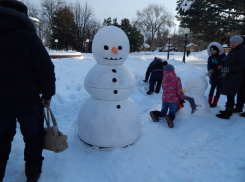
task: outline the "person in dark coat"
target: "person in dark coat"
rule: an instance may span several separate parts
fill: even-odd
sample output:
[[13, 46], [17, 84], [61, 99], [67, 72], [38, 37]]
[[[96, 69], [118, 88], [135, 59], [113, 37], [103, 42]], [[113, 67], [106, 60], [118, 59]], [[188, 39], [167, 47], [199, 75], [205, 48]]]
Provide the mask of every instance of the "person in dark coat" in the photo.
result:
[[27, 181], [37, 181], [40, 175], [41, 171], [42, 162], [44, 158], [42, 157], [43, 145], [44, 124], [43, 115], [44, 107], [50, 107], [51, 98], [55, 93], [55, 79], [54, 66], [45, 48], [36, 33], [36, 29], [34, 25], [27, 15], [27, 8], [22, 2], [15, 0], [0, 0], [0, 57], [1, 55], [0, 64], [0, 136], [0, 181], [3, 180], [7, 163], [11, 149], [11, 143], [16, 132], [16, 122], [18, 121], [20, 125], [20, 129], [25, 143], [24, 157], [25, 163], [25, 173], [27, 177]]
[[[207, 50], [209, 56], [208, 61], [207, 68], [209, 73], [210, 71], [212, 72], [210, 78], [209, 82], [211, 85], [210, 91], [209, 94], [208, 101], [210, 105], [210, 107], [216, 107], [219, 99], [220, 98], [220, 94], [219, 91], [221, 83], [221, 79], [220, 77], [222, 73], [221, 72], [218, 68], [220, 65], [224, 65], [224, 64], [226, 60], [226, 54], [224, 53], [224, 49], [222, 45], [220, 43], [216, 42], [211, 42], [208, 47]], [[216, 89], [216, 95], [214, 96], [213, 97], [214, 93], [215, 89]]]
[[237, 95], [237, 99], [236, 106], [233, 111], [233, 113], [238, 113], [243, 112], [243, 113], [240, 114], [241, 117], [245, 117], [245, 111], [244, 113], [243, 110], [243, 109], [245, 101], [245, 69], [244, 72], [243, 81], [241, 86], [242, 87], [240, 87], [238, 92]]
[[142, 81], [147, 82], [148, 82], [150, 75], [154, 68], [156, 62], [162, 62], [163, 66], [167, 65], [167, 61], [164, 61], [160, 58], [154, 57], [153, 61], [150, 63], [147, 69], [145, 76], [145, 80]]
[[188, 49], [186, 53], [187, 53], [187, 58], [190, 54], [190, 50]]
[[225, 67], [221, 66], [219, 67], [221, 70], [223, 79], [222, 80], [221, 86], [219, 91], [221, 95], [222, 94], [227, 96], [226, 108], [224, 111], [220, 111], [221, 114], [217, 114], [216, 116], [220, 118], [227, 119], [229, 119], [232, 114], [233, 109], [234, 105], [234, 98], [241, 86], [243, 81], [245, 65], [245, 46], [243, 45], [242, 44], [243, 40], [241, 36], [234, 36], [230, 38], [231, 47], [231, 51], [228, 53], [226, 62], [224, 66]]
[[[164, 66], [167, 65], [167, 61], [164, 61], [160, 58], [155, 57], [153, 61], [152, 61], [148, 67], [146, 74], [146, 79], [143, 81], [147, 82], [150, 75], [149, 86], [149, 91], [145, 92], [149, 95], [153, 93], [155, 89], [155, 93], [159, 93], [161, 87], [162, 81], [163, 76]], [[154, 90], [155, 85], [156, 83], [156, 87]]]

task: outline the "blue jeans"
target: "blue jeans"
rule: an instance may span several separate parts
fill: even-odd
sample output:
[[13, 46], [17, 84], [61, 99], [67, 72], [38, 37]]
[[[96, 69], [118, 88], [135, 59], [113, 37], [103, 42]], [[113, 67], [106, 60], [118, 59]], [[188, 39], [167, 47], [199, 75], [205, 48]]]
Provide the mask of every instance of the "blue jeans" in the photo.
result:
[[169, 107], [169, 114], [173, 115], [175, 118], [176, 111], [177, 113], [178, 104], [174, 103], [164, 102], [162, 102], [162, 107], [160, 115], [162, 117], [166, 116], [168, 109]]
[[11, 150], [11, 143], [16, 133], [16, 123], [18, 119], [23, 137], [25, 143], [24, 158], [27, 164], [32, 165], [39, 163], [42, 158], [43, 142], [44, 127], [43, 125], [44, 121], [43, 116], [43, 112], [44, 108], [41, 99], [32, 102], [28, 104], [20, 106], [13, 108], [0, 108], [0, 148], [1, 146], [0, 153], [0, 162], [8, 161]]

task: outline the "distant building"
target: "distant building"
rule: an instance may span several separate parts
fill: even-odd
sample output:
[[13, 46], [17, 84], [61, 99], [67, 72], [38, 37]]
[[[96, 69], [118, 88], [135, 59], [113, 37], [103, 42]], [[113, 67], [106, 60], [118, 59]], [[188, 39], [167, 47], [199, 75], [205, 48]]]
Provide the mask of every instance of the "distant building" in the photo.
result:
[[226, 44], [224, 44], [223, 46], [225, 53], [227, 53], [232, 49]]
[[186, 50], [190, 50], [190, 52], [197, 52], [198, 50], [198, 46], [192, 43], [191, 43], [187, 45], [186, 46]]
[[39, 26], [40, 22], [38, 19], [33, 17], [29, 17], [32, 21], [34, 24], [36, 28], [36, 31], [39, 37], [41, 37], [40, 34], [40, 30]]
[[140, 48], [141, 51], [150, 51], [150, 45], [146, 44], [145, 42]]

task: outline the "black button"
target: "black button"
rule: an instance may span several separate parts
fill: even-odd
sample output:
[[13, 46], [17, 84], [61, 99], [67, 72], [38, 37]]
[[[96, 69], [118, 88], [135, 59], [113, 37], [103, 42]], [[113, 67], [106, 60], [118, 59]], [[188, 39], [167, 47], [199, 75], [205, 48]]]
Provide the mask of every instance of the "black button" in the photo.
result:
[[119, 105], [117, 105], [117, 108], [120, 109], [122, 107]]
[[114, 90], [114, 94], [117, 94], [119, 92], [116, 90]]
[[117, 82], [117, 79], [115, 78], [112, 79], [113, 82]]
[[112, 72], [116, 73], [117, 72], [114, 68], [112, 71]]

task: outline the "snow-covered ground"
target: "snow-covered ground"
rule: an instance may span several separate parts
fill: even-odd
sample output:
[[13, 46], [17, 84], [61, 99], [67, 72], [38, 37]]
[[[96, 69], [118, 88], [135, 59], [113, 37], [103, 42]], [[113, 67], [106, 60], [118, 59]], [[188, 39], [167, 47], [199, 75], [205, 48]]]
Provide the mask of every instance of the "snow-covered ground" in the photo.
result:
[[[230, 120], [225, 120], [219, 119], [214, 115], [224, 108], [226, 100], [226, 96], [221, 96], [220, 100], [216, 108], [208, 108], [208, 113], [199, 115], [193, 114], [186, 117], [186, 113], [180, 112], [174, 121], [175, 127], [171, 129], [167, 125], [165, 118], [162, 118], [159, 123], [154, 123], [150, 117], [149, 112], [153, 110], [161, 110], [161, 91], [159, 94], [147, 95], [148, 87], [148, 83], [143, 83], [146, 69], [155, 56], [167, 59], [167, 53], [152, 53], [151, 55], [142, 53], [137, 54], [130, 54], [125, 63], [125, 64], [132, 72], [135, 78], [136, 86], [134, 91], [130, 97], [137, 105], [141, 114], [142, 131], [143, 137], [136, 143], [128, 147], [105, 151], [87, 152], [82, 148], [84, 146], [75, 133], [75, 127], [74, 122], [76, 119], [80, 108], [84, 101], [90, 96], [86, 91], [83, 84], [86, 74], [96, 62], [91, 54], [84, 54], [79, 58], [59, 59], [53, 60], [57, 80], [56, 85], [56, 94], [52, 99], [51, 104], [51, 108], [56, 116], [59, 128], [64, 134], [68, 135], [69, 148], [64, 152], [56, 154], [47, 150], [42, 153], [45, 158], [43, 165], [43, 172], [40, 178], [39, 182], [105, 182], [109, 181], [116, 182], [245, 182], [245, 119], [234, 113]], [[171, 53], [168, 62], [174, 65], [177, 75], [181, 78], [183, 87], [185, 89], [185, 83], [188, 79], [206, 70], [207, 51], [195, 53], [191, 53], [189, 57], [186, 57], [186, 64], [182, 63], [183, 53]], [[22, 140], [22, 136], [19, 128], [17, 128], [17, 133], [12, 144], [12, 150], [5, 175], [4, 182], [22, 182], [26, 181], [23, 156], [24, 144]], [[210, 88], [209, 84], [204, 94], [207, 97]], [[200, 85], [197, 81], [195, 84]]]

